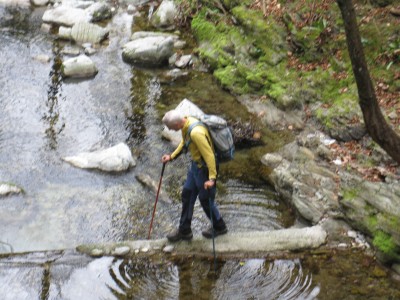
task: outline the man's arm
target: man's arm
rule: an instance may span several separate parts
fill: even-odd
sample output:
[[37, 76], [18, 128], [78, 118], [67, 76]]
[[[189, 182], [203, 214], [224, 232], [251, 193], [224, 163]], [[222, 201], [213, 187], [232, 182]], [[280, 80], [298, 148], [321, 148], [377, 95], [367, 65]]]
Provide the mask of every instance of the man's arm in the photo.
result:
[[217, 177], [216, 164], [215, 155], [213, 151], [212, 147], [205, 134], [203, 132], [193, 131], [192, 132], [191, 136], [192, 142], [194, 142], [207, 166], [209, 171], [209, 180], [213, 180], [215, 181]]

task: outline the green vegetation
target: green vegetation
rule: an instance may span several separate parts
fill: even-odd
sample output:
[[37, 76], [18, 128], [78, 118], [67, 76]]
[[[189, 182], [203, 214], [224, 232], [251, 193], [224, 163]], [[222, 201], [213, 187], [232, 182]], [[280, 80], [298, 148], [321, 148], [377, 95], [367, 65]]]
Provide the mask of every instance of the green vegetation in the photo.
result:
[[377, 231], [374, 237], [373, 241], [373, 245], [376, 247], [385, 254], [388, 258], [388, 259], [399, 260], [400, 258], [400, 250], [399, 248], [393, 240], [392, 236], [382, 231]]

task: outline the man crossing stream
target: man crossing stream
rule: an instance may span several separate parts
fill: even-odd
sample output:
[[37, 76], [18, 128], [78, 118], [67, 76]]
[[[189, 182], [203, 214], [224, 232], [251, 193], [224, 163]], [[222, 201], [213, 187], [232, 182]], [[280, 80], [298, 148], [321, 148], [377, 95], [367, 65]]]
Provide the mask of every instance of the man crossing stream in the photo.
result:
[[182, 130], [182, 140], [178, 146], [172, 154], [166, 154], [162, 156], [162, 162], [166, 163], [175, 159], [185, 151], [189, 150], [191, 157], [191, 163], [182, 192], [182, 208], [179, 226], [176, 231], [167, 235], [169, 242], [176, 242], [182, 240], [191, 240], [193, 236], [191, 225], [195, 201], [198, 196], [203, 209], [208, 218], [213, 222], [209, 229], [202, 232], [204, 237], [210, 238], [227, 233], [228, 229], [215, 203], [217, 173], [218, 171], [218, 162], [215, 156], [213, 143], [209, 132], [205, 126], [193, 126], [194, 123], [198, 122], [197, 118], [183, 116], [178, 110], [171, 110], [164, 115], [162, 122], [171, 130], [177, 131]]

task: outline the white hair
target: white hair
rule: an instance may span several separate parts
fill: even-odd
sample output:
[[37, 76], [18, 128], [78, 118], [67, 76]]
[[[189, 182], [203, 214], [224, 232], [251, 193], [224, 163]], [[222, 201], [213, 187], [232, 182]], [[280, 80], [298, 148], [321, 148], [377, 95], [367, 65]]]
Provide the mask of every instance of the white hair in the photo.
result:
[[179, 111], [175, 110], [171, 110], [167, 112], [162, 119], [162, 122], [168, 127], [173, 126], [178, 124], [182, 121], [183, 117], [183, 116]]

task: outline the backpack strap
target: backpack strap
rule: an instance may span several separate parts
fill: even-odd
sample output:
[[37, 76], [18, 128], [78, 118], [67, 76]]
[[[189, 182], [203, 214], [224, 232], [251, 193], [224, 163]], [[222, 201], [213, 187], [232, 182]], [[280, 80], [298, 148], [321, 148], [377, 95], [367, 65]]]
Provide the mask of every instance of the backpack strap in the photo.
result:
[[192, 130], [195, 126], [200, 125], [205, 126], [201, 121], [197, 121], [193, 123], [189, 126], [186, 136], [186, 140], [185, 138], [186, 141], [184, 146], [187, 153], [188, 149], [188, 148], [191, 142], [191, 138], [190, 135]]

